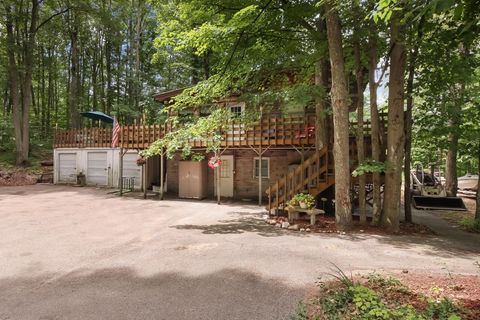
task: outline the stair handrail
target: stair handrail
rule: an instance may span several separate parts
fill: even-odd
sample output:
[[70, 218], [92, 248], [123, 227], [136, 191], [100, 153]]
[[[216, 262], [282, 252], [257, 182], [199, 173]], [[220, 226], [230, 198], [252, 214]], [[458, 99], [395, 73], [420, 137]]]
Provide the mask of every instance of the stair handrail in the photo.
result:
[[[272, 185], [266, 190], [269, 201], [268, 209], [272, 210], [272, 198], [275, 193], [275, 205], [278, 209], [279, 204], [284, 204], [297, 193], [305, 190], [305, 186], [310, 186], [312, 181], [319, 178], [321, 174], [325, 173], [326, 182], [328, 185], [329, 178], [328, 171], [329, 167], [328, 158], [328, 148], [326, 146], [320, 150], [318, 150], [311, 156], [305, 160], [297, 167], [291, 170], [284, 175], [283, 175]], [[292, 182], [292, 188], [287, 190], [288, 182]], [[324, 163], [320, 167], [319, 161], [325, 157]], [[300, 176], [300, 181], [296, 181], [298, 176]], [[315, 163], [317, 168], [312, 170], [315, 166], [314, 165]], [[281, 189], [284, 193], [280, 194]], [[308, 171], [306, 175], [304, 170]]]

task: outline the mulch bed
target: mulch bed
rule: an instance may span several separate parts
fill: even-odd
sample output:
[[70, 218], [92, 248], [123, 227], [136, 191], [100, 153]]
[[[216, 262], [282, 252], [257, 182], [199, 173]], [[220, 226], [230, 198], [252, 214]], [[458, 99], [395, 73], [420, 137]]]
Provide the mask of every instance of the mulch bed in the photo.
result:
[[[373, 226], [368, 221], [366, 225], [361, 225], [358, 221], [354, 221], [354, 225], [347, 231], [340, 231], [336, 228], [335, 217], [327, 216], [317, 216], [315, 225], [310, 225], [308, 220], [301, 219], [297, 220], [289, 221], [287, 217], [272, 217], [266, 222], [272, 225], [282, 224], [282, 222], [289, 222], [290, 226], [294, 225], [298, 225], [298, 230], [290, 230], [293, 232], [301, 231], [299, 232], [328, 233], [352, 234], [361, 233], [381, 235], [391, 234], [381, 227]], [[411, 235], [415, 234], [424, 235], [431, 235], [435, 233], [426, 226], [417, 224], [401, 223], [400, 226], [400, 231], [395, 234], [402, 235]]]
[[[394, 284], [393, 285], [373, 283], [368, 281], [372, 274], [368, 275], [357, 275], [353, 276], [353, 280], [362, 284], [372, 289], [379, 294], [386, 303], [393, 302], [398, 305], [411, 305], [418, 310], [426, 310], [429, 301], [440, 301], [446, 298], [453, 302], [461, 307], [461, 318], [465, 320], [476, 320], [480, 319], [480, 265], [479, 268], [479, 275], [471, 275], [424, 273], [411, 273], [405, 270], [403, 273], [393, 273], [381, 274], [380, 279], [397, 279], [400, 281], [398, 285]], [[321, 314], [321, 307], [318, 303], [318, 298], [330, 292], [335, 291], [344, 286], [334, 279], [333, 281], [319, 282], [320, 290], [312, 290], [307, 294], [306, 301], [307, 309], [309, 314], [308, 319], [314, 319], [316, 315]], [[404, 287], [406, 290], [399, 290]]]
[[461, 319], [480, 319], [480, 265], [479, 268], [479, 275], [459, 275], [450, 273], [446, 275], [442, 274], [424, 273], [405, 273], [394, 275], [393, 276], [401, 281], [411, 292], [419, 297], [424, 296], [433, 299], [439, 300], [446, 298], [462, 305], [465, 309], [465, 313]]

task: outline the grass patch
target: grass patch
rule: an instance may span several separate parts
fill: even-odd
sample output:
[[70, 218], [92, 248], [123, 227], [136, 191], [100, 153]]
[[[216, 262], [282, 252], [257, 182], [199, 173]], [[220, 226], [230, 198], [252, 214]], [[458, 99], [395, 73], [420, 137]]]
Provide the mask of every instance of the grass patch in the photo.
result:
[[460, 226], [469, 232], [480, 233], [480, 220], [472, 218], [473, 217], [464, 217], [463, 219], [459, 221]]
[[336, 280], [323, 284], [318, 296], [313, 299], [306, 304], [302, 303], [298, 305], [296, 312], [292, 319], [297, 320], [307, 319], [320, 320], [388, 320], [392, 319], [405, 320], [425, 320], [429, 319], [448, 320], [455, 320], [462, 319], [464, 315], [468, 315], [468, 311], [456, 303], [446, 298], [437, 299], [424, 295], [420, 295], [412, 292], [397, 279], [390, 277], [385, 277], [375, 273], [369, 275], [362, 281], [355, 281], [342, 273], [335, 276]]

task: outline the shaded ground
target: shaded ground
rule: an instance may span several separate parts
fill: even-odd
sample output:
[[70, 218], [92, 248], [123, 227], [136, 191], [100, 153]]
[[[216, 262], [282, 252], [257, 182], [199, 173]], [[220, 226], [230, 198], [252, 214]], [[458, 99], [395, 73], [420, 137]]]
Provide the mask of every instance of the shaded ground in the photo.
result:
[[[0, 295], [0, 319], [288, 319], [297, 302], [304, 297], [305, 291], [322, 273], [330, 271], [333, 262], [345, 271], [404, 270], [445, 274], [449, 272], [479, 274], [479, 267], [475, 265], [480, 253], [480, 237], [468, 238], [456, 234], [443, 236], [446, 227], [441, 224], [431, 227], [440, 231], [438, 235], [392, 236], [353, 234], [310, 234], [289, 232], [266, 224], [260, 219], [263, 209], [253, 205], [229, 204], [219, 206], [212, 202], [171, 200], [158, 201], [116, 197], [101, 189], [37, 185], [32, 186], [0, 188], [0, 291], [7, 294]], [[444, 222], [434, 216], [421, 213], [419, 219]]]

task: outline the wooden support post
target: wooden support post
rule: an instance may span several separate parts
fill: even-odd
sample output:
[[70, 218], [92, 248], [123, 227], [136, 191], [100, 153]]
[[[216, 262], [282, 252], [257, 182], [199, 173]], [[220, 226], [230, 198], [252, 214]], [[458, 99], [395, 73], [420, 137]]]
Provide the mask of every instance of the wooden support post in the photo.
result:
[[[271, 202], [272, 198], [271, 200], [272, 197], [271, 186], [270, 189], [268, 197], [268, 211], [270, 216], [271, 214], [271, 208], [272, 208], [271, 204], [272, 200]], [[278, 208], [277, 209], [278, 211]]]
[[161, 157], [160, 164], [160, 200], [163, 200], [164, 196], [164, 149], [162, 149], [160, 156]]
[[217, 184], [216, 182], [217, 190], [216, 189], [217, 196], [217, 204], [220, 205], [221, 203], [221, 199], [220, 190], [221, 192], [220, 183], [220, 168], [219, 166], [215, 168], [216, 180]]
[[[304, 168], [305, 154], [304, 145], [302, 142], [301, 151], [301, 182], [302, 186], [301, 187], [301, 191], [299, 192], [303, 192], [305, 189], [305, 183], [304, 185], [305, 179], [305, 166]], [[307, 185], [307, 189], [308, 191], [308, 187]]]
[[259, 194], [258, 205], [261, 206], [262, 204], [262, 148], [260, 143], [259, 151], [258, 155], [259, 155], [258, 176], [258, 178]]
[[147, 166], [148, 158], [143, 165], [142, 167], [143, 171], [143, 182], [142, 186], [143, 190], [143, 198], [146, 199], [147, 197], [147, 176], [148, 164]]
[[278, 179], [275, 185], [276, 189], [276, 196], [275, 205], [278, 211], [279, 207], [279, 186]]
[[120, 155], [119, 172], [119, 195], [122, 196], [123, 194], [123, 157], [124, 155], [123, 148], [120, 148]]

